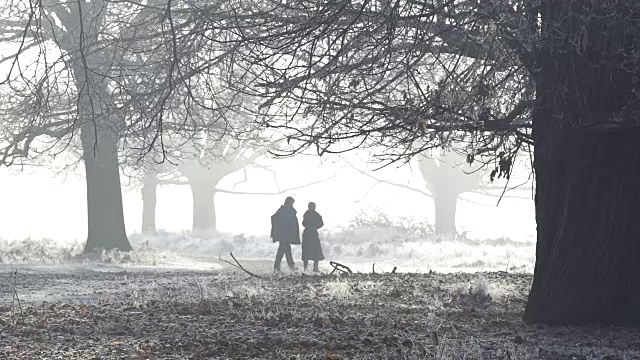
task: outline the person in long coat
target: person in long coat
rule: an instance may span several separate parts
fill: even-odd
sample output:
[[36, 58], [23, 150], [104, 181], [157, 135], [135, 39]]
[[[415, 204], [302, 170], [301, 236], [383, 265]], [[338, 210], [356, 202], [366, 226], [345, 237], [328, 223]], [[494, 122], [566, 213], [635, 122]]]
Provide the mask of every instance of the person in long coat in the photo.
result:
[[297, 216], [297, 212], [293, 206], [295, 200], [290, 196], [285, 199], [284, 203], [271, 217], [271, 237], [273, 241], [279, 243], [274, 266], [274, 271], [279, 272], [281, 263], [283, 256], [286, 256], [286, 260], [289, 267], [292, 271], [296, 270], [291, 250], [291, 244], [300, 245], [300, 233], [299, 224]]
[[308, 209], [304, 214], [302, 224], [304, 227], [302, 245], [302, 258], [304, 265], [304, 270], [307, 271], [309, 260], [314, 262], [313, 272], [319, 272], [319, 261], [324, 260], [324, 257], [319, 237], [318, 229], [322, 228], [324, 225], [322, 217], [316, 210], [316, 205], [313, 201], [308, 204]]

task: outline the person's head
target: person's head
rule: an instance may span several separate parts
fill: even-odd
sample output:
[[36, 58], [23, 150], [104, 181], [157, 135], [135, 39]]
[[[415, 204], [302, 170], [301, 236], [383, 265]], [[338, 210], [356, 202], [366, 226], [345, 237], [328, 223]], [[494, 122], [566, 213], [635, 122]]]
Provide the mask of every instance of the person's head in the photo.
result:
[[292, 207], [295, 201], [293, 197], [289, 196], [285, 199], [284, 205], [287, 206]]
[[313, 210], [314, 212], [316, 208], [316, 204], [313, 202], [309, 202], [308, 205], [308, 210]]

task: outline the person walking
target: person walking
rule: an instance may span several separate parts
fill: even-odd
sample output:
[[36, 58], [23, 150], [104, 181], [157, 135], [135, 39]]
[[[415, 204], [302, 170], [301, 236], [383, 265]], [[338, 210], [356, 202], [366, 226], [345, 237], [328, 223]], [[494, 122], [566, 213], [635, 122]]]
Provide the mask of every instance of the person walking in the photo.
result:
[[300, 230], [297, 216], [297, 212], [293, 206], [295, 200], [290, 196], [285, 199], [284, 203], [271, 217], [271, 237], [274, 243], [277, 242], [279, 243], [274, 265], [274, 271], [279, 273], [281, 263], [283, 256], [286, 257], [287, 264], [291, 271], [296, 271], [295, 265], [291, 250], [291, 245], [300, 245]]
[[304, 214], [302, 224], [304, 227], [302, 245], [302, 258], [305, 272], [307, 270], [309, 261], [313, 261], [313, 272], [319, 272], [319, 261], [324, 260], [324, 257], [319, 237], [318, 229], [322, 228], [324, 225], [322, 217], [316, 210], [316, 205], [313, 201], [308, 204], [308, 209]]

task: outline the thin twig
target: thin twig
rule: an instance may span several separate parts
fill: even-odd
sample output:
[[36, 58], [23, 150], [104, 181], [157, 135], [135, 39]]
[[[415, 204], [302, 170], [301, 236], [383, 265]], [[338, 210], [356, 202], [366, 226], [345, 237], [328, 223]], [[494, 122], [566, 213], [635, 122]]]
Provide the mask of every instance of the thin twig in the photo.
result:
[[343, 273], [348, 273], [351, 275], [353, 274], [352, 270], [348, 267], [345, 265], [332, 261], [330, 261], [329, 264], [334, 268], [332, 272], [329, 274], [332, 274], [337, 271], [339, 271]]
[[230, 250], [230, 255], [233, 259], [235, 262], [235, 264], [228, 261], [224, 259], [223, 260], [220, 254], [219, 259], [219, 260], [224, 262], [232, 266], [240, 269], [252, 277], [259, 278], [261, 278], [261, 276], [255, 274], [245, 269], [235, 257], [231, 251]]

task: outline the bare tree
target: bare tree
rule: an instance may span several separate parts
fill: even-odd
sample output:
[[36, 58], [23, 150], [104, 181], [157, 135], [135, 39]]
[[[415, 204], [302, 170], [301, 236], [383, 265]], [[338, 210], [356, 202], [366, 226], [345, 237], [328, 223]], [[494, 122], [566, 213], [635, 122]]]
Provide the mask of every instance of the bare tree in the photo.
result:
[[[291, 187], [281, 188], [278, 184], [277, 174], [270, 167], [274, 164], [265, 163], [268, 147], [257, 140], [242, 142], [225, 136], [225, 141], [215, 140], [215, 148], [209, 148], [207, 143], [201, 147], [202, 152], [197, 152], [195, 148], [184, 150], [186, 158], [175, 165], [164, 163], [145, 167], [143, 173], [137, 175], [143, 179], [137, 186], [141, 186], [143, 205], [142, 233], [151, 234], [156, 231], [155, 220], [155, 214], [157, 199], [157, 187], [164, 185], [188, 185], [191, 189], [193, 205], [193, 213], [192, 234], [199, 236], [211, 235], [217, 233], [217, 221], [215, 199], [215, 194], [222, 193], [237, 195], [279, 195], [324, 182], [335, 175]], [[247, 169], [260, 169], [266, 173], [271, 173], [276, 190], [267, 192], [235, 190], [235, 186], [250, 180]], [[244, 178], [229, 189], [220, 186], [220, 182], [228, 176], [238, 171], [243, 171]], [[272, 142], [270, 147], [274, 146]], [[189, 154], [198, 154], [193, 156]]]
[[157, 166], [149, 166], [144, 168], [141, 190], [140, 188], [143, 207], [142, 214], [141, 234], [152, 234], [156, 233], [156, 217], [157, 195], [157, 190], [159, 183]]
[[240, 170], [253, 163], [267, 152], [265, 146], [260, 147], [254, 142], [244, 141], [228, 138], [222, 139], [209, 139], [184, 152], [183, 159], [177, 166], [177, 171], [186, 178], [191, 189], [193, 201], [193, 215], [192, 234], [199, 236], [217, 232], [217, 222], [214, 199], [215, 195], [219, 190], [218, 185], [221, 180], [230, 174]]
[[473, 156], [489, 153], [493, 155], [507, 148], [516, 148], [532, 142], [529, 130], [534, 88], [530, 74], [534, 66], [530, 49], [536, 42], [536, 24], [527, 23], [528, 4], [502, 1], [349, 1], [321, 2], [266, 0], [251, 6], [230, 6], [225, 17], [209, 18], [210, 26], [230, 26], [228, 18], [233, 18], [238, 45], [225, 65], [251, 75], [251, 83], [234, 82], [229, 84], [238, 90], [262, 98], [262, 126], [281, 130], [290, 140], [290, 150], [279, 155], [292, 155], [311, 147], [319, 154], [346, 151], [355, 147], [382, 146], [387, 150], [377, 155], [386, 160], [405, 160], [427, 149], [463, 142]]
[[429, 191], [432, 194], [435, 205], [435, 230], [437, 234], [448, 236], [452, 236], [457, 234], [456, 227], [456, 212], [458, 200], [461, 194], [475, 190], [480, 186], [482, 178], [487, 173], [483, 171], [473, 171], [465, 175], [461, 168], [461, 164], [466, 164], [464, 157], [456, 156], [456, 152], [447, 152], [436, 159], [422, 155], [418, 156], [419, 169]]
[[[31, 157], [59, 152], [70, 144], [81, 148], [87, 181], [88, 235], [85, 251], [90, 251], [97, 248], [131, 250], [124, 226], [118, 154], [120, 149], [127, 149], [130, 156], [142, 157], [151, 153], [162, 161], [167, 155], [163, 142], [175, 132], [186, 138], [196, 130], [208, 129], [217, 121], [224, 122], [225, 105], [215, 102], [216, 87], [209, 70], [214, 62], [210, 60], [208, 68], [192, 69], [190, 60], [200, 49], [197, 37], [188, 36], [193, 29], [190, 16], [179, 10], [185, 7], [183, 2], [155, 0], [142, 3], [102, 0], [63, 2], [54, 1], [11, 0], [1, 5], [0, 26], [0, 40], [5, 50], [0, 62], [9, 68], [0, 86], [0, 93], [4, 100], [0, 110], [2, 125], [0, 132], [0, 164], [13, 165]], [[192, 108], [199, 108], [205, 117], [193, 116]]]
[[346, 1], [264, 0], [251, 7], [235, 3], [226, 10], [227, 18], [207, 16], [209, 26], [232, 25], [237, 44], [233, 66], [257, 77], [259, 87], [234, 84], [239, 89], [263, 98], [264, 126], [276, 128], [291, 137], [291, 153], [314, 146], [320, 154], [376, 144], [388, 149], [380, 155], [389, 160], [405, 160], [432, 147], [455, 145], [466, 147], [472, 161], [484, 153], [497, 157], [535, 144], [537, 247], [534, 280], [524, 317], [527, 322], [566, 324], [592, 323], [640, 325], [640, 283], [637, 279], [640, 229], [634, 216], [640, 209], [638, 186], [640, 143], [638, 73], [640, 3], [628, 1], [583, 0], [556, 1], [552, 0], [438, 0]]
[[[372, 179], [376, 182], [366, 190], [365, 196], [370, 192], [372, 187], [379, 184], [386, 184], [404, 190], [415, 192], [433, 200], [435, 209], [435, 230], [438, 235], [451, 236], [457, 234], [456, 221], [457, 200], [462, 200], [473, 203], [473, 201], [461, 198], [462, 194], [471, 192], [492, 197], [500, 196], [506, 189], [495, 187], [490, 187], [488, 183], [490, 179], [488, 170], [476, 167], [471, 167], [467, 162], [465, 157], [454, 152], [450, 151], [438, 157], [427, 156], [421, 154], [416, 157], [420, 174], [426, 185], [426, 189], [411, 186], [407, 183], [401, 183], [385, 180], [367, 172], [347, 161], [349, 166], [363, 175]], [[507, 197], [514, 198], [514, 194], [510, 192]]]

